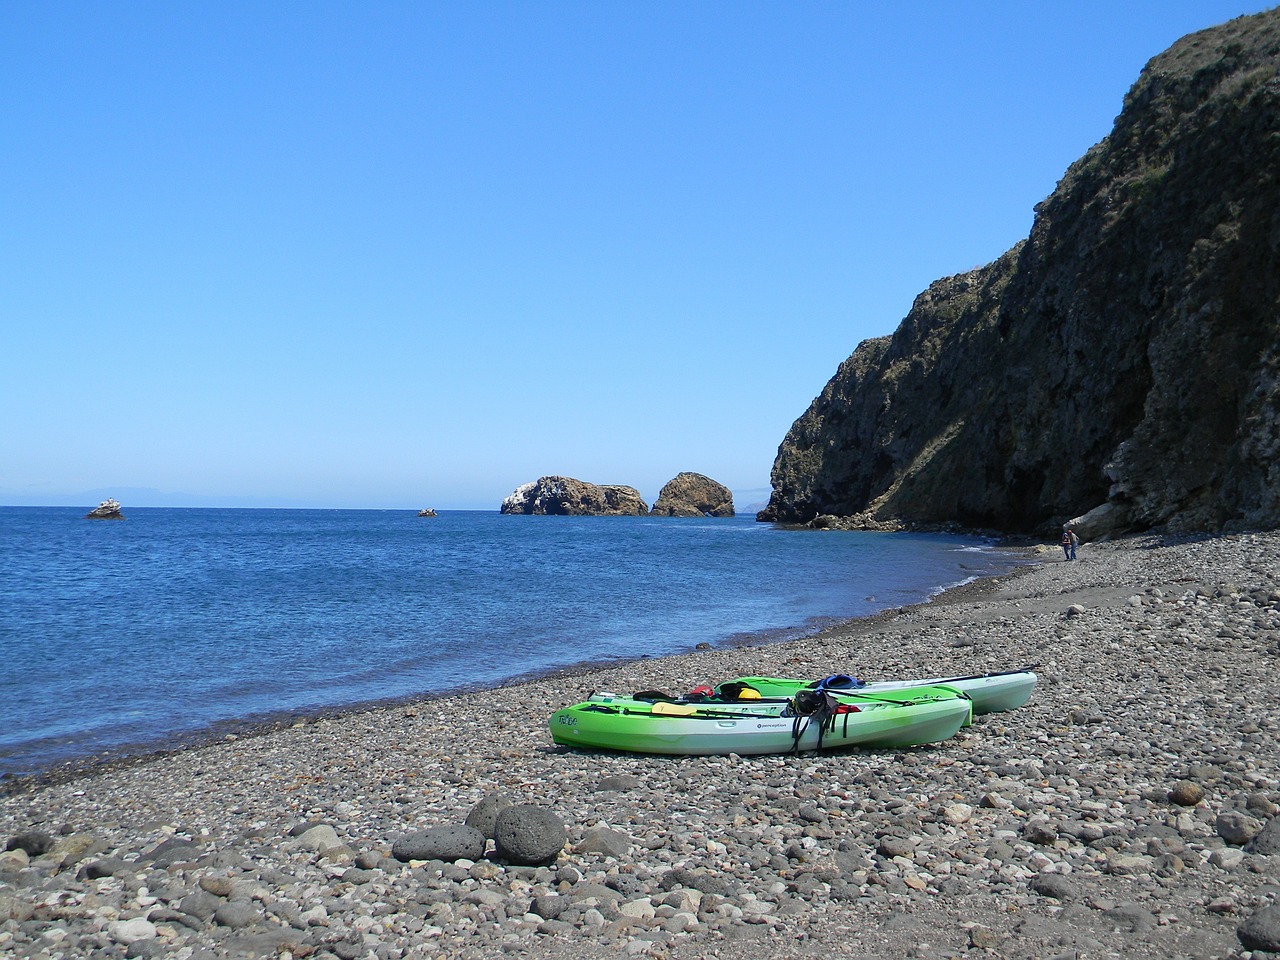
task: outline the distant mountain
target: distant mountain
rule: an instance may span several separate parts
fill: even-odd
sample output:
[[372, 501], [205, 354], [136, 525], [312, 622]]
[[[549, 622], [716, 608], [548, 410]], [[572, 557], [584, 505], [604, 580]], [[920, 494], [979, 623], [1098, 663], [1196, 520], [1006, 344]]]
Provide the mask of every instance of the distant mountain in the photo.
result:
[[1213, 530], [1280, 525], [1280, 9], [1187, 36], [1148, 64], [1128, 94], [1111, 133], [1068, 169], [1051, 196], [1038, 205], [1030, 237], [987, 267], [937, 281], [921, 294], [894, 334], [861, 343], [783, 439], [772, 472], [773, 493], [761, 519], [806, 521], [824, 513], [871, 523], [952, 523], [1014, 531], [1042, 531], [1089, 512], [1092, 533], [1138, 529]]

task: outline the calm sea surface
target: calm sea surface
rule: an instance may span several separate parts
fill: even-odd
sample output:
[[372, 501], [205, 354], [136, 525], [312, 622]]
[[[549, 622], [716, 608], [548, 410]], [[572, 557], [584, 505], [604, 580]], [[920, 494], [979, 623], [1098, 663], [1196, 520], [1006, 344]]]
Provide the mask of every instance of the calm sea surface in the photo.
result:
[[921, 600], [944, 587], [1011, 568], [1012, 559], [972, 539], [936, 535], [827, 533], [778, 529], [746, 518], [727, 520], [502, 516], [494, 512], [442, 512], [438, 518], [418, 518], [413, 511], [337, 511], [132, 508], [124, 521], [88, 521], [82, 508], [0, 508], [0, 774], [36, 771], [62, 761], [138, 745], [162, 746], [221, 723], [461, 688], [579, 663], [685, 652], [701, 641], [722, 646], [760, 633], [772, 638], [795, 637], [829, 622]]

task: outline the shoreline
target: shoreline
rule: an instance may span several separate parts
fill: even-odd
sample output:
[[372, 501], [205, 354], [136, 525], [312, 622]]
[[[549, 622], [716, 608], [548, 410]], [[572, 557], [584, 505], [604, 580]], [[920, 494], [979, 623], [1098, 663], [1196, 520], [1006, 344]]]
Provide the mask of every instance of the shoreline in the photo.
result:
[[[648, 658], [486, 690], [307, 721], [0, 794], [0, 838], [44, 831], [61, 845], [43, 855], [0, 853], [0, 952], [58, 960], [115, 948], [140, 957], [181, 950], [191, 960], [288, 954], [322, 960], [521, 957], [589, 960], [636, 955], [688, 960], [729, 951], [772, 957], [967, 955], [976, 950], [1012, 957], [1242, 958], [1240, 932], [1265, 914], [1280, 887], [1280, 734], [1272, 698], [1255, 694], [1280, 657], [1280, 531], [1199, 538], [1140, 537], [1083, 546], [1074, 564], [1042, 549], [1039, 563], [784, 643]], [[1041, 681], [1026, 707], [982, 717], [946, 743], [898, 751], [843, 751], [760, 757], [664, 757], [579, 751], [553, 745], [545, 728], [548, 712], [594, 689], [677, 689], [745, 673], [818, 676], [837, 670], [871, 678], [1014, 668], [1034, 662]], [[417, 830], [461, 824], [482, 800], [496, 797], [549, 810], [565, 827], [568, 843], [550, 867], [516, 867], [489, 859], [402, 864], [391, 855], [394, 843]]]
[[[160, 746], [160, 738], [129, 742], [55, 762], [29, 772], [0, 774], [0, 797], [44, 785], [66, 783], [116, 769], [126, 769], [232, 739], [245, 739], [266, 735], [302, 724], [362, 715], [467, 696], [488, 690], [498, 691], [548, 680], [568, 680], [632, 664], [683, 657], [708, 652], [691, 648], [683, 651], [624, 659], [590, 660], [512, 675], [494, 684], [465, 685], [327, 707], [271, 711], [218, 721], [203, 728], [172, 735], [172, 743]], [[948, 598], [980, 589], [1023, 571], [1023, 565], [1003, 573], [980, 577], [943, 589], [918, 603], [888, 608], [858, 617], [836, 618], [818, 628], [802, 625], [729, 635], [710, 649], [715, 651], [753, 649], [806, 641], [918, 607], [953, 601]], [[990, 549], [1029, 557], [1034, 551], [1020, 541], [994, 542]]]

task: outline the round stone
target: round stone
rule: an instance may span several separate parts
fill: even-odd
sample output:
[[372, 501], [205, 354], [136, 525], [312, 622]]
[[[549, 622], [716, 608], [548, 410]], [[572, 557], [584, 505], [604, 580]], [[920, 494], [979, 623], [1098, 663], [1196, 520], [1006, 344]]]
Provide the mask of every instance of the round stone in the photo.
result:
[[527, 803], [506, 808], [498, 814], [494, 827], [494, 840], [499, 858], [516, 865], [541, 865], [551, 863], [565, 846], [568, 838], [564, 825], [553, 812]]

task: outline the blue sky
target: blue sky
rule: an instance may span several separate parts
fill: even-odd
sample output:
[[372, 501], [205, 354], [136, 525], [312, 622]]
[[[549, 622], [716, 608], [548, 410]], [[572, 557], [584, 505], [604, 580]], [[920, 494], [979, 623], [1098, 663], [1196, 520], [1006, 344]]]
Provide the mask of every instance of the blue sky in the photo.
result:
[[763, 499], [778, 442], [858, 341], [891, 332], [930, 281], [989, 262], [1028, 234], [1034, 205], [1050, 193], [1067, 165], [1107, 133], [1142, 65], [1183, 35], [1268, 6], [1250, 2], [1014, 3], [127, 3], [0, 4], [0, 504], [77, 504], [114, 491], [130, 504], [492, 508], [517, 485], [549, 473], [636, 486], [648, 500], [680, 470], [705, 472], [749, 499]]

